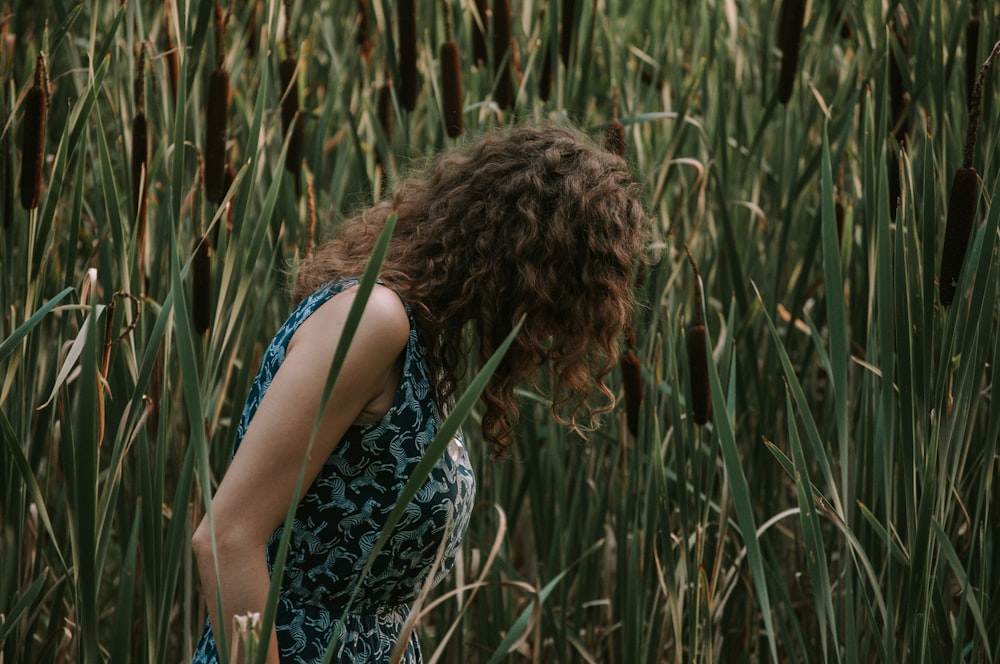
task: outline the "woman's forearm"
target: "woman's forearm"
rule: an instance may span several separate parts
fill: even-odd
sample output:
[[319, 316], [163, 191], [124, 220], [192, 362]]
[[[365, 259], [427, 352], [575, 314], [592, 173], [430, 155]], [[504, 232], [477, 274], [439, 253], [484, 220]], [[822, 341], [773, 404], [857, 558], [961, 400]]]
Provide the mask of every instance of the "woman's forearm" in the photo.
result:
[[[234, 629], [234, 617], [254, 613], [263, 615], [270, 582], [266, 564], [265, 547], [234, 547], [218, 542], [215, 550], [218, 554], [217, 566], [211, 543], [203, 534], [203, 528], [198, 528], [193, 541], [202, 590], [208, 609], [208, 613], [216, 643], [217, 649], [222, 650], [222, 640], [226, 639], [226, 648], [232, 646]], [[267, 664], [279, 664], [276, 636], [272, 628], [268, 645]], [[244, 654], [237, 644], [237, 652], [229, 651], [230, 661], [237, 664], [245, 661]], [[222, 614], [219, 609], [220, 596], [222, 603]], [[224, 620], [224, 629], [219, 619]]]

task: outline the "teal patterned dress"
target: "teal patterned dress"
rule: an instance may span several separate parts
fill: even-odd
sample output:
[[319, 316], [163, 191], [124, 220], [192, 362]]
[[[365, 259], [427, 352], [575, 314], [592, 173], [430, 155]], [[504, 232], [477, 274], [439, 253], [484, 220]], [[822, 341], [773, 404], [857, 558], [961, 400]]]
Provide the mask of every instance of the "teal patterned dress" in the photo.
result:
[[[333, 662], [388, 662], [412, 603], [422, 588], [443, 544], [445, 556], [436, 573], [435, 583], [449, 571], [467, 527], [475, 496], [474, 476], [460, 434], [454, 439], [404, 513], [383, 550], [378, 555], [337, 636], [339, 619], [399, 493], [442, 423], [411, 309], [403, 300], [411, 323], [401, 380], [393, 405], [384, 417], [375, 423], [351, 426], [296, 508], [276, 618], [276, 631], [282, 664], [321, 663], [329, 645], [334, 651]], [[236, 435], [236, 448], [284, 357], [288, 342], [299, 325], [327, 300], [358, 281], [342, 280], [328, 284], [305, 299], [293, 312], [268, 347], [245, 404]], [[193, 659], [196, 664], [214, 663], [219, 660], [211, 627], [207, 622]], [[423, 660], [415, 633], [409, 638], [402, 663], [417, 664]], [[271, 535], [267, 552], [268, 569], [272, 569], [282, 531], [281, 526]]]

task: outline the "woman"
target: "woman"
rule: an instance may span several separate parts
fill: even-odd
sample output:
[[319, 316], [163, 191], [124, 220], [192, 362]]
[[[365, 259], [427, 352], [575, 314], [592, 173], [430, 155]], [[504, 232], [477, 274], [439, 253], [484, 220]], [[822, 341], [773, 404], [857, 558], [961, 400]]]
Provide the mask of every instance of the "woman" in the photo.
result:
[[[305, 494], [296, 508], [268, 662], [300, 662], [320, 662], [329, 645], [336, 662], [385, 662], [398, 640], [405, 639], [404, 662], [421, 662], [418, 639], [402, 630], [409, 607], [433, 570], [435, 582], [449, 570], [467, 525], [474, 498], [474, 480], [460, 435], [443, 455], [381, 551], [342, 624], [338, 622], [395, 500], [442, 421], [472, 357], [484, 362], [523, 316], [523, 326], [484, 392], [483, 436], [497, 456], [506, 453], [517, 412], [513, 389], [546, 367], [552, 376], [552, 414], [574, 430], [590, 428], [615, 402], [604, 381], [618, 360], [620, 339], [633, 309], [632, 274], [647, 234], [647, 220], [625, 162], [566, 127], [525, 125], [494, 131], [438, 157], [421, 176], [402, 182], [391, 201], [379, 204], [341, 225], [337, 237], [302, 261], [292, 294], [301, 301], [269, 347], [248, 398], [238, 430], [235, 456], [212, 501], [214, 534], [205, 518], [192, 541], [210, 615], [194, 661], [217, 661], [213, 632], [221, 596], [228, 629], [234, 615], [262, 611], [284, 521], [305, 459]], [[331, 360], [371, 250], [392, 209], [399, 215], [380, 278], [366, 305], [307, 460], [306, 454]], [[595, 388], [604, 396], [603, 406], [590, 402]]]

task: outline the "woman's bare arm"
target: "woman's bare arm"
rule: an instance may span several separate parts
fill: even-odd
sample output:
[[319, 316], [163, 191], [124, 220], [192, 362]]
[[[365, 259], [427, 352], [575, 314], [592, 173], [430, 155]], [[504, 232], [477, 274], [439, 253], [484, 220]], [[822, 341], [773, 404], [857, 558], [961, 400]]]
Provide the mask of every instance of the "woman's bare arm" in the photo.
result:
[[[356, 290], [350, 288], [330, 299], [301, 324], [289, 344], [284, 361], [276, 373], [211, 503], [215, 545], [207, 516], [199, 523], [192, 540], [204, 594], [217, 643], [223, 632], [217, 622], [222, 614], [228, 636], [234, 616], [263, 610], [270, 581], [266, 565], [266, 544], [273, 530], [285, 520], [305, 461], [305, 472], [299, 497], [306, 491], [340, 440], [364, 409], [387, 390], [395, 390], [395, 364], [409, 337], [409, 320], [399, 297], [387, 287], [376, 286], [368, 301], [337, 380], [308, 458], [306, 454], [331, 362]], [[278, 663], [276, 640], [272, 631], [267, 662]], [[217, 605], [216, 587], [222, 596], [222, 613]]]

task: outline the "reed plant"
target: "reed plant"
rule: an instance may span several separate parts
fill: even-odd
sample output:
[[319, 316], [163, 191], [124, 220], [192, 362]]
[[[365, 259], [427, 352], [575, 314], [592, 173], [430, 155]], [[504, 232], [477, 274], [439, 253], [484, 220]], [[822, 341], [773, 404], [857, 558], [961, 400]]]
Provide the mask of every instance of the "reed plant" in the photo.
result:
[[[10, 0], [0, 14], [0, 166], [0, 441], [0, 657], [5, 662], [179, 662], [190, 657], [206, 615], [188, 541], [228, 463], [237, 421], [263, 348], [293, 306], [283, 292], [298, 258], [345, 217], [380, 198], [405, 166], [496, 125], [530, 118], [579, 124], [601, 145], [609, 129], [642, 186], [655, 237], [635, 271], [641, 305], [614, 388], [621, 402], [584, 441], [551, 418], [544, 390], [524, 390], [512, 458], [493, 461], [478, 436], [475, 397], [491, 369], [472, 377], [446, 432], [464, 425], [477, 474], [479, 502], [455, 569], [411, 613], [428, 662], [996, 662], [1000, 657], [1000, 491], [1000, 408], [991, 404], [1000, 348], [998, 285], [1000, 74], [983, 70], [976, 151], [967, 157], [971, 78], [999, 38], [1000, 6], [975, 0], [801, 3], [793, 86], [785, 86], [782, 0], [636, 3], [505, 0], [434, 3], [279, 1], [159, 4]], [[944, 239], [952, 175], [974, 168], [976, 201], [962, 203], [968, 231], [957, 267]], [[937, 298], [942, 263], [948, 266], [949, 307]], [[685, 246], [699, 260], [697, 296]], [[441, 79], [458, 62], [461, 86]]]

